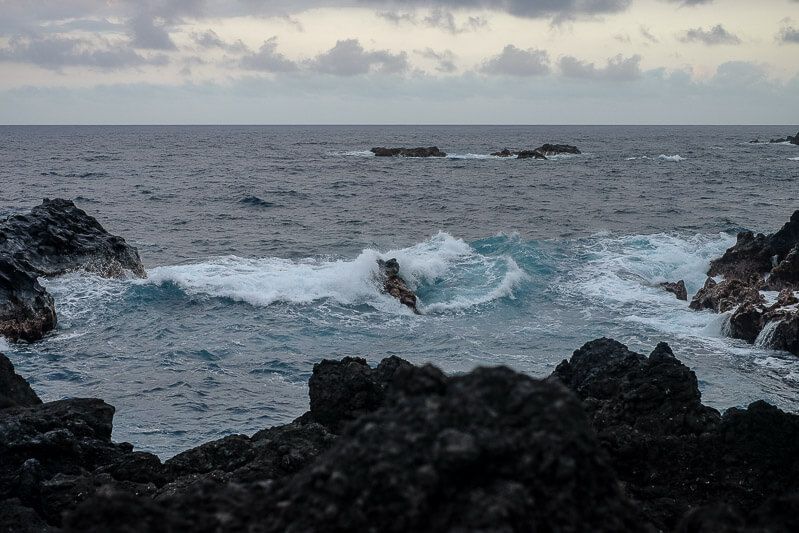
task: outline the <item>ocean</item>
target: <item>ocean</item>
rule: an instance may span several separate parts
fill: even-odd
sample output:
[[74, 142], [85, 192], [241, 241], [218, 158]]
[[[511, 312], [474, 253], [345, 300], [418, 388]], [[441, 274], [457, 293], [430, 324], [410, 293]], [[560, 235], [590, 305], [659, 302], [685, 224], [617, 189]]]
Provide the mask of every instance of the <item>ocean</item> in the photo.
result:
[[[108, 280], [81, 273], [41, 281], [54, 296], [60, 324], [55, 332], [35, 344], [0, 343], [0, 347], [42, 398], [99, 397], [116, 407], [114, 438], [167, 458], [184, 449], [233, 433], [249, 433], [292, 420], [308, 409], [307, 384], [314, 363], [326, 358], [361, 356], [373, 363], [391, 355], [461, 373], [479, 365], [505, 365], [541, 378], [588, 340], [607, 335], [647, 354], [662, 340], [697, 374], [705, 403], [723, 410], [762, 398], [784, 409], [799, 412], [799, 358], [724, 337], [724, 315], [692, 311], [656, 284], [684, 279], [691, 295], [703, 284], [709, 260], [723, 253], [741, 229], [770, 232], [779, 228], [799, 206], [799, 145], [747, 143], [752, 138], [784, 137], [797, 129], [773, 126], [707, 127], [553, 126], [274, 126], [30, 127], [0, 126], [0, 216], [28, 210], [46, 197], [66, 197], [139, 249], [149, 279]], [[418, 293], [422, 314], [417, 316], [377, 289], [376, 259], [397, 257], [402, 275]], [[543, 160], [497, 159], [487, 154], [505, 148], [533, 148], [545, 142], [576, 144], [584, 153]], [[446, 159], [376, 158], [367, 151], [374, 146], [434, 146], [450, 154]]]

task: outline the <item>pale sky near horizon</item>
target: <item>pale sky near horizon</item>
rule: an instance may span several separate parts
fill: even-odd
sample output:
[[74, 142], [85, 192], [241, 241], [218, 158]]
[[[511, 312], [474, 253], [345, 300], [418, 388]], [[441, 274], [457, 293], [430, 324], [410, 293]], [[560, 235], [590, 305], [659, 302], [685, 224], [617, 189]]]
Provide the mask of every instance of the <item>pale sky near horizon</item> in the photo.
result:
[[799, 0], [408, 0], [232, 0], [0, 0], [0, 124], [112, 123], [365, 124], [371, 123], [522, 124], [566, 123], [581, 124], [799, 124]]

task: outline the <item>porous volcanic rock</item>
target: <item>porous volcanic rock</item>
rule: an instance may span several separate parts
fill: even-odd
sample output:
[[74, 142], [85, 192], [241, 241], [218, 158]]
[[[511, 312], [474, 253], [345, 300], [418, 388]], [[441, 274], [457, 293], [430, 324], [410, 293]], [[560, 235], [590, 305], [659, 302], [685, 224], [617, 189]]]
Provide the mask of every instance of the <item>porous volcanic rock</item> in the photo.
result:
[[0, 409], [16, 406], [31, 406], [41, 404], [41, 400], [26, 381], [20, 376], [15, 371], [12, 363], [4, 354], [0, 353]]
[[687, 290], [685, 285], [684, 280], [680, 280], [676, 282], [664, 282], [660, 284], [663, 289], [675, 295], [675, 297], [679, 300], [687, 301]]
[[431, 157], [445, 157], [447, 154], [443, 152], [437, 147], [431, 147], [403, 148], [393, 148], [377, 147], [370, 150], [375, 156], [382, 157], [414, 157], [418, 158]]
[[388, 260], [378, 259], [378, 277], [384, 292], [390, 295], [412, 310], [416, 314], [420, 314], [417, 305], [417, 296], [408, 286], [404, 279], [399, 274], [400, 267], [397, 259], [393, 258]]
[[141, 278], [146, 275], [137, 251], [121, 238], [110, 234], [96, 220], [74, 205], [72, 201], [60, 199], [45, 199], [42, 204], [33, 208], [30, 213], [13, 215], [0, 222], [0, 334], [12, 340], [36, 341], [56, 326], [57, 320], [53, 299], [38, 281], [38, 276], [54, 276], [77, 270], [90, 271], [106, 277], [120, 276], [128, 272]]
[[688, 306], [694, 310], [700, 310], [709, 309], [721, 313], [726, 312], [745, 302], [759, 303], [765, 300], [755, 286], [750, 282], [734, 278], [716, 283], [712, 278], [708, 278], [703, 288], [699, 290]]

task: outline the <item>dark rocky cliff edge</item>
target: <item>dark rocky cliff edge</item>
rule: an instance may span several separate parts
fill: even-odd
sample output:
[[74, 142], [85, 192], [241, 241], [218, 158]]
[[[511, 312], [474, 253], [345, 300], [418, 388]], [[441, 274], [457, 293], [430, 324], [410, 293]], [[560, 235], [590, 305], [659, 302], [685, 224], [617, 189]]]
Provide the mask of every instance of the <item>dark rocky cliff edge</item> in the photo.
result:
[[266, 429], [251, 436], [234, 435], [190, 449], [166, 461], [110, 439], [114, 408], [99, 399], [73, 399], [42, 403], [5, 357], [0, 355], [0, 531], [403, 531], [716, 531], [799, 531], [799, 417], [762, 402], [721, 414], [702, 404], [696, 377], [662, 342], [649, 356], [636, 354], [614, 340], [600, 339], [582, 346], [546, 380], [535, 379], [503, 367], [476, 369], [464, 375], [446, 376], [432, 365], [417, 367], [397, 357], [386, 358], [375, 369], [358, 357], [316, 364], [309, 382], [310, 411], [290, 424]]

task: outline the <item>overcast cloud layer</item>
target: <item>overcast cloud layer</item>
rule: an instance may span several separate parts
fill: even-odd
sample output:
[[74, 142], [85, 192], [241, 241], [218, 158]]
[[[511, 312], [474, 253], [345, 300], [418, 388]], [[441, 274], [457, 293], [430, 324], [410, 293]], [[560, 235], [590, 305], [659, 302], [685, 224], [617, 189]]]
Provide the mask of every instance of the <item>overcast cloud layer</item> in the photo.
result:
[[799, 0], [775, 0], [758, 5], [742, 0], [206, 0], [0, 0], [0, 123], [330, 123], [566, 123], [689, 123], [799, 122]]

